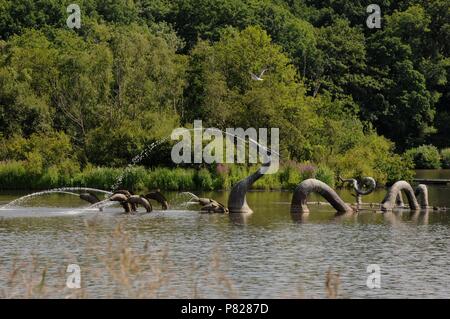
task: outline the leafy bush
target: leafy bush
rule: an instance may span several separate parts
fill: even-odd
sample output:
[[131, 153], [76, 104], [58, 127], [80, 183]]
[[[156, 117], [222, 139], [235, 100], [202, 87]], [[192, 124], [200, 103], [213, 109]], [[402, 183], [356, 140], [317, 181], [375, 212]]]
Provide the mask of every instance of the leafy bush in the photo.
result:
[[334, 173], [329, 167], [322, 165], [318, 167], [315, 174], [315, 178], [325, 183], [331, 187], [334, 187], [335, 183], [335, 177]]
[[299, 167], [292, 162], [287, 162], [289, 163], [284, 164], [279, 175], [279, 179], [283, 187], [289, 189], [293, 189], [303, 180], [301, 174]]
[[195, 171], [191, 169], [184, 169], [178, 168], [174, 169], [162, 168], [155, 168], [149, 172], [148, 180], [146, 186], [149, 190], [158, 188], [168, 190], [172, 190], [176, 191], [181, 190], [191, 190], [195, 189], [194, 179]]
[[413, 162], [416, 169], [436, 169], [440, 168], [441, 162], [441, 158], [440, 154], [438, 150], [435, 146], [429, 145], [423, 145], [416, 148], [412, 148], [405, 152], [405, 157], [409, 159]]
[[76, 175], [80, 173], [80, 164], [75, 161], [70, 159], [66, 159], [62, 161], [57, 165], [52, 166], [47, 170], [49, 170], [53, 169], [58, 176], [58, 178], [60, 186], [68, 185], [72, 185], [74, 179]]
[[51, 167], [42, 174], [36, 181], [33, 185], [33, 188], [43, 189], [46, 188], [55, 188], [64, 186], [69, 184], [64, 183], [65, 178], [59, 178], [64, 176], [63, 175], [59, 175], [58, 170], [56, 167]]
[[33, 152], [28, 152], [26, 155], [26, 160], [24, 163], [26, 169], [29, 175], [38, 176], [42, 174], [44, 169], [44, 159], [42, 155], [37, 151], [31, 151]]
[[197, 188], [204, 190], [213, 190], [213, 181], [212, 177], [210, 173], [207, 169], [203, 168], [199, 170], [195, 176], [195, 179]]
[[253, 189], [266, 190], [271, 190], [280, 189], [282, 188], [282, 184], [281, 184], [279, 175], [275, 173], [276, 174], [267, 174], [262, 177], [254, 183], [252, 187]]
[[331, 157], [329, 166], [338, 174], [346, 178], [360, 178], [368, 176], [375, 178], [378, 185], [381, 185], [402, 179], [410, 179], [413, 173], [411, 162], [408, 158], [403, 158], [393, 152], [394, 144], [379, 135], [371, 134], [365, 137], [344, 153]]
[[107, 190], [111, 188], [117, 180], [123, 171], [122, 169], [109, 168], [101, 167], [94, 167], [89, 165], [80, 173], [76, 175], [73, 181], [73, 186], [81, 186], [98, 188]]
[[442, 166], [443, 168], [450, 169], [450, 148], [448, 148], [441, 150]]
[[377, 172], [377, 176], [384, 176], [383, 179], [385, 184], [390, 185], [394, 184], [396, 181], [403, 180], [411, 181], [414, 176], [414, 165], [411, 159], [400, 156], [400, 155], [393, 154], [388, 157], [383, 157], [378, 159], [375, 164], [375, 171]]
[[7, 161], [5, 162], [0, 162], [0, 189], [17, 188], [29, 188], [25, 185], [29, 184], [30, 180], [25, 167], [22, 162], [14, 161]]
[[191, 169], [187, 169], [177, 168], [173, 170], [174, 174], [174, 179], [178, 180], [177, 181], [177, 186], [178, 184], [177, 190], [191, 190], [195, 188], [194, 182], [195, 170]]

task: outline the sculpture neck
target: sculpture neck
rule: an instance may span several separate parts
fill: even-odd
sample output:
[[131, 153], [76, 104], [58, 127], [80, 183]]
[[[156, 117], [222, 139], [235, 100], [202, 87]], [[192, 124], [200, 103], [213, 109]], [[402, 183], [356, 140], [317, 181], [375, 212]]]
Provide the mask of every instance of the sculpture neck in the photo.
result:
[[248, 213], [252, 212], [246, 201], [246, 194], [249, 189], [257, 180], [263, 176], [265, 171], [270, 167], [270, 162], [262, 165], [257, 171], [246, 178], [238, 182], [232, 189], [229, 196], [228, 201], [228, 207], [231, 213]]
[[249, 188], [260, 178], [264, 175], [262, 172], [262, 167], [256, 171], [256, 172], [249, 176], [245, 179], [242, 182]]

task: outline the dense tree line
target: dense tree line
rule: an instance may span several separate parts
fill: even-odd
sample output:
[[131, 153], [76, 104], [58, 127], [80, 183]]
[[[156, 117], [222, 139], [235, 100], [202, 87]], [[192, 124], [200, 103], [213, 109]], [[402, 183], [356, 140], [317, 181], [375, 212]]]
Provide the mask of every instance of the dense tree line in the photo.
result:
[[[450, 8], [447, 0], [379, 0], [382, 11], [382, 29], [366, 28], [366, 7], [372, 1], [315, 0], [78, 0], [82, 13], [82, 28], [71, 30], [66, 25], [67, 5], [75, 1], [55, 0], [0, 0], [0, 145], [0, 159], [40, 163], [41, 170], [56, 164], [67, 170], [67, 158], [81, 168], [87, 165], [124, 166], [149, 144], [169, 135], [173, 128], [183, 125], [188, 126], [195, 119], [203, 119], [204, 125], [218, 127], [280, 127], [283, 158], [326, 165], [338, 173], [353, 175], [371, 174], [381, 181], [398, 178], [410, 167], [409, 160], [396, 154], [423, 144], [433, 144], [440, 148], [450, 146], [449, 72]], [[149, 165], [169, 165], [167, 150], [143, 162]], [[45, 153], [40, 139], [64, 151], [59, 160]], [[265, 82], [252, 81], [248, 72], [257, 72], [268, 67]]]

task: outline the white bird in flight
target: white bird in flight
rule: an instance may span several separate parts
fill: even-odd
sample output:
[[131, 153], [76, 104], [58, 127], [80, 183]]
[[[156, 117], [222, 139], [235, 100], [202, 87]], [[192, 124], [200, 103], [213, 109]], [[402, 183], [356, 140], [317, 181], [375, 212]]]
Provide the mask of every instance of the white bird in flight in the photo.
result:
[[264, 73], [269, 69], [265, 68], [261, 71], [261, 72], [259, 76], [255, 75], [254, 73], [250, 72], [251, 76], [252, 79], [256, 81], [261, 81], [265, 80], [261, 77], [265, 74]]

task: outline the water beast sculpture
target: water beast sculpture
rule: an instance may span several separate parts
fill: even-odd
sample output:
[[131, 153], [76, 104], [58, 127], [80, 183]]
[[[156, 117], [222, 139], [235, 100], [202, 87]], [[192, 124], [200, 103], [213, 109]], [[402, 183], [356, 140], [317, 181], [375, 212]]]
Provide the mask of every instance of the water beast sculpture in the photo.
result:
[[415, 191], [415, 195], [417, 198], [421, 207], [421, 208], [425, 209], [430, 208], [428, 198], [428, 190], [427, 186], [423, 184], [420, 184], [416, 187]]
[[167, 200], [163, 194], [161, 193], [159, 189], [155, 190], [157, 191], [153, 191], [143, 196], [145, 198], [150, 201], [151, 200], [155, 200], [159, 203], [161, 204], [163, 210], [165, 210], [169, 209], [169, 205]]
[[[326, 184], [316, 179], [308, 179], [299, 184], [294, 191], [294, 193], [291, 204], [291, 213], [309, 213], [309, 210], [307, 206], [307, 198], [310, 193], [317, 193], [321, 195], [335, 208], [338, 213], [346, 213], [355, 211], [352, 207], [345, 203], [333, 189]], [[430, 208], [428, 200], [428, 190], [426, 185], [422, 184], [418, 185], [415, 192], [409, 183], [405, 181], [398, 181], [390, 188], [381, 204], [381, 211], [389, 211], [399, 207], [404, 207], [402, 196], [402, 191], [406, 194], [408, 201], [409, 209], [416, 211], [422, 209], [426, 209]], [[367, 193], [373, 190], [374, 181], [369, 181], [373, 178], [367, 178], [370, 188], [363, 193]], [[357, 185], [354, 190], [358, 189], [357, 194], [363, 195], [360, 189]], [[357, 205], [361, 204], [360, 200]]]
[[228, 209], [230, 213], [238, 213], [249, 214], [253, 212], [249, 206], [246, 199], [246, 194], [254, 182], [255, 182], [264, 175], [264, 174], [269, 168], [271, 164], [270, 161], [268, 161], [260, 167], [257, 171], [246, 178], [238, 182], [231, 190], [228, 200]]
[[131, 195], [129, 196], [124, 195], [126, 194], [120, 193], [115, 193], [108, 199], [111, 201], [115, 201], [119, 202], [124, 209], [126, 213], [130, 213], [135, 210], [132, 210], [131, 205], [128, 201], [128, 200]]
[[150, 203], [144, 196], [140, 195], [133, 195], [128, 198], [128, 203], [130, 203], [132, 205], [136, 205], [136, 208], [138, 205], [142, 205], [146, 210], [147, 213], [152, 212], [153, 209], [151, 204]]
[[[345, 179], [339, 178], [344, 182], [351, 182], [356, 193], [355, 196], [357, 200], [357, 208], [355, 209], [343, 201], [341, 197], [328, 185], [316, 179], [308, 179], [300, 183], [294, 191], [291, 203], [291, 213], [295, 213], [305, 214], [310, 212], [307, 203], [307, 198], [310, 193], [316, 193], [322, 196], [334, 207], [339, 214], [351, 213], [357, 211], [362, 202], [362, 196], [369, 194], [375, 190], [376, 186], [376, 181], [371, 177], [364, 177], [359, 184], [356, 179]], [[420, 208], [428, 208], [428, 191], [426, 186], [422, 184], [418, 186], [415, 193], [410, 184], [405, 181], [399, 181], [391, 187], [381, 205], [382, 211], [391, 210], [399, 205], [404, 206], [402, 201], [401, 192], [406, 193], [408, 200], [410, 210], [420, 210]], [[253, 212], [249, 206], [246, 199], [246, 195], [251, 186], [260, 178], [264, 175], [264, 171], [270, 167], [270, 160], [260, 167], [257, 171], [246, 178], [240, 181], [232, 188], [228, 201], [228, 208], [230, 213], [248, 214]], [[221, 206], [216, 201], [217, 205], [212, 205], [212, 208]], [[420, 206], [417, 199], [420, 198]]]
[[196, 202], [202, 206], [201, 211], [201, 212], [206, 213], [220, 213], [225, 214], [229, 213], [229, 210], [222, 204], [212, 199], [206, 198], [194, 198], [193, 201]]
[[[384, 211], [389, 211], [397, 207], [405, 207], [403, 203], [402, 192], [406, 195], [409, 205], [409, 209], [414, 210], [420, 210], [421, 208], [425, 209], [429, 207], [428, 198], [428, 190], [426, 185], [422, 184], [418, 185], [415, 191], [409, 183], [405, 181], [398, 181], [389, 189], [384, 199], [381, 204], [381, 209]], [[418, 197], [420, 201], [419, 205]]]
[[84, 200], [90, 203], [91, 204], [95, 204], [99, 202], [100, 202], [100, 200], [94, 193], [90, 192], [85, 192], [87, 193], [83, 193], [79, 194], [79, 197]]
[[[293, 193], [290, 210], [294, 214], [306, 214], [310, 212], [307, 200], [309, 194], [316, 193], [325, 198], [331, 206], [335, 208], [338, 214], [357, 212], [362, 202], [362, 196], [369, 194], [375, 189], [376, 183], [374, 179], [370, 177], [364, 177], [359, 184], [356, 179], [343, 179], [339, 177], [341, 181], [352, 183], [357, 201], [357, 206], [353, 207], [343, 201], [336, 191], [322, 181], [315, 179], [308, 179], [300, 183], [295, 189]], [[228, 200], [228, 209], [222, 204], [212, 199], [206, 198], [196, 198], [193, 200], [202, 206], [201, 212], [212, 213], [229, 213], [248, 214], [253, 212], [249, 206], [246, 199], [246, 195], [251, 186], [270, 168], [270, 161], [267, 161], [254, 173], [237, 183], [231, 190]], [[418, 185], [414, 192], [409, 182], [403, 181], [398, 181], [389, 189], [384, 199], [380, 205], [382, 211], [389, 211], [395, 208], [406, 208], [403, 202], [402, 192], [406, 194], [408, 202], [408, 208], [414, 211], [430, 208], [428, 201], [428, 190], [426, 185], [422, 184]], [[110, 196], [109, 200], [119, 202], [127, 213], [136, 212], [138, 205], [143, 206], [147, 212], [151, 212], [153, 208], [149, 200], [155, 200], [160, 203], [164, 210], [169, 208], [168, 201], [158, 189], [145, 195], [135, 195], [127, 190], [117, 190]], [[93, 204], [100, 202], [97, 196], [90, 192], [79, 194], [79, 197]]]
[[[101, 201], [100, 200], [94, 193], [90, 192], [87, 192], [79, 194], [79, 197], [84, 200], [88, 202], [92, 205], [97, 203]], [[101, 211], [103, 211], [103, 208], [101, 207], [98, 209]]]
[[310, 193], [317, 193], [324, 197], [336, 210], [337, 212], [342, 214], [346, 213], [350, 213], [354, 211], [348, 204], [346, 204], [332, 188], [323, 182], [316, 179], [307, 179], [299, 184], [294, 191], [291, 203], [291, 213], [297, 213], [304, 214], [310, 212], [307, 205], [307, 198]]
[[361, 179], [361, 183], [358, 183], [358, 180], [354, 179], [343, 179], [343, 178], [339, 176], [339, 179], [343, 182], [351, 183], [355, 191], [354, 197], [355, 196], [356, 197], [356, 201], [357, 205], [361, 205], [362, 203], [362, 197], [371, 193], [375, 190], [376, 186], [376, 182], [374, 178], [370, 177], [364, 177]]
[[115, 201], [119, 202], [124, 209], [126, 213], [136, 212], [139, 205], [143, 206], [148, 213], [153, 211], [153, 208], [150, 202], [151, 199], [155, 200], [161, 204], [164, 210], [168, 209], [169, 205], [167, 200], [164, 196], [159, 190], [151, 192], [145, 195], [134, 195], [127, 190], [119, 190], [114, 192], [112, 196], [108, 199], [111, 201]]

